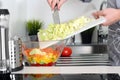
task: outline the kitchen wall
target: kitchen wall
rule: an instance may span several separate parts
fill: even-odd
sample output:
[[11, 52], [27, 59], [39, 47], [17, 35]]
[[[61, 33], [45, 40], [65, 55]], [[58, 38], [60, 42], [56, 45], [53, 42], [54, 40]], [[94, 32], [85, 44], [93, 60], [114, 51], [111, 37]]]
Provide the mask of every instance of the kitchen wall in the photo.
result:
[[24, 23], [26, 19], [27, 7], [26, 3], [27, 5], [27, 1], [25, 0], [0, 0], [0, 8], [5, 8], [9, 9], [10, 15], [10, 20], [9, 24], [11, 35], [12, 36], [17, 35], [21, 35], [19, 36], [24, 35], [26, 34], [25, 28], [25, 24]]
[[[53, 23], [52, 14], [52, 12], [47, 2], [47, 0], [0, 0], [0, 8], [8, 8], [10, 12], [10, 26], [11, 36], [19, 35], [21, 36], [25, 36], [26, 34], [25, 21], [31, 19], [38, 19], [43, 21], [44, 23], [44, 27], [47, 27], [49, 23]], [[86, 11], [94, 9], [94, 5], [98, 10], [99, 8], [99, 6], [102, 1], [103, 0], [97, 0], [97, 2], [96, 4], [96, 0], [94, 0], [90, 3], [84, 3], [84, 4], [79, 0], [68, 0], [61, 8], [60, 13], [59, 11], [60, 15], [60, 21], [63, 22], [67, 21], [71, 19], [73, 19], [77, 17], [78, 17], [86, 12]]]

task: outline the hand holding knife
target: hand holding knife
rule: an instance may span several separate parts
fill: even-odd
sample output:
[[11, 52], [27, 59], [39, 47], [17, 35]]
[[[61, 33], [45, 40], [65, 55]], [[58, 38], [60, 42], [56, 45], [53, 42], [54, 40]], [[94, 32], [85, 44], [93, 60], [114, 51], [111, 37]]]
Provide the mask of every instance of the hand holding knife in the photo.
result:
[[48, 3], [53, 11], [53, 19], [55, 24], [60, 24], [59, 12], [60, 8], [62, 5], [66, 0], [47, 0], [48, 2]]
[[52, 10], [54, 10], [57, 3], [57, 9], [60, 10], [60, 8], [63, 4], [63, 3], [67, 1], [68, 0], [47, 0], [49, 5], [50, 6]]

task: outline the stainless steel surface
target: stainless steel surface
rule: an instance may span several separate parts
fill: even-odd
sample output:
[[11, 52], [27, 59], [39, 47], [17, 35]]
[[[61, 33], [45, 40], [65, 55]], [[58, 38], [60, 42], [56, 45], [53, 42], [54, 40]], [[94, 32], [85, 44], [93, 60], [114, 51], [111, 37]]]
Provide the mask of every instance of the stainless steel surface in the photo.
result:
[[105, 66], [110, 65], [108, 59], [108, 55], [107, 54], [99, 55], [95, 56], [97, 55], [93, 56], [95, 55], [89, 55], [89, 56], [85, 54], [86, 55], [80, 55], [77, 57], [78, 56], [74, 57], [70, 56], [72, 57], [67, 57], [61, 58], [63, 57], [59, 58], [59, 59], [56, 64], [56, 66]]
[[13, 38], [15, 39], [10, 40], [9, 43], [9, 50], [10, 54], [9, 52], [11, 66], [12, 71], [17, 71], [22, 69], [23, 67], [23, 63], [22, 65], [23, 61], [22, 63], [23, 59], [22, 52], [22, 42], [20, 38], [16, 37]]
[[8, 46], [8, 28], [6, 28], [2, 26], [0, 26], [0, 45], [1, 43], [0, 48], [0, 59], [4, 60], [9, 59], [9, 54], [8, 49], [9, 51]]
[[9, 51], [8, 47], [9, 35], [9, 30], [8, 26], [9, 18], [9, 11], [6, 9], [0, 9], [0, 59], [7, 60], [5, 59], [9, 59], [9, 52], [7, 51]]
[[105, 44], [100, 44], [94, 43], [96, 44], [86, 44], [76, 45], [78, 44], [72, 45], [70, 45], [68, 46], [72, 48], [73, 55], [76, 56], [80, 54], [102, 54], [107, 53], [107, 45]]
[[59, 12], [57, 8], [57, 6], [56, 6], [53, 13], [53, 19], [55, 24], [60, 24]]
[[0, 73], [9, 73], [10, 72], [10, 68], [9, 70], [10, 67], [9, 64], [9, 43], [8, 45], [9, 37], [9, 30], [8, 26], [9, 18], [9, 11], [6, 9], [0, 9], [0, 62], [1, 60], [0, 67]]
[[108, 60], [107, 47], [107, 45], [103, 44], [86, 44], [82, 45], [73, 45], [69, 46], [71, 45], [68, 46], [71, 47], [72, 51], [72, 53], [71, 57], [60, 57], [57, 62], [56, 65], [57, 66], [106, 66], [110, 65], [110, 64]]

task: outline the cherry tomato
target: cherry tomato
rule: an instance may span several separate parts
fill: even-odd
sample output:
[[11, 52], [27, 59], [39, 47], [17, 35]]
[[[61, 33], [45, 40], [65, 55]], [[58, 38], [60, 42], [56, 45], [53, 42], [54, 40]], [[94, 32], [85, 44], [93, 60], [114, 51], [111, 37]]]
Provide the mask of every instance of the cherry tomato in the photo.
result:
[[66, 46], [66, 48], [65, 46], [61, 55], [63, 57], [67, 57], [71, 56], [72, 52], [72, 49], [71, 48]]

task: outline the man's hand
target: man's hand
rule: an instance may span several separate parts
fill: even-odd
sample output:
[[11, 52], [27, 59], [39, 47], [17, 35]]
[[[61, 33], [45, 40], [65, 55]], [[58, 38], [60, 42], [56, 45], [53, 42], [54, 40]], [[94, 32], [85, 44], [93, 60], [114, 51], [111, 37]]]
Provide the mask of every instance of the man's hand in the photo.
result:
[[94, 13], [93, 14], [95, 18], [98, 18], [102, 16], [105, 17], [106, 21], [106, 22], [101, 25], [106, 26], [108, 26], [120, 20], [120, 9], [108, 8], [100, 11], [98, 11]]
[[63, 4], [63, 3], [67, 1], [68, 0], [47, 0], [49, 5], [53, 11], [54, 10], [56, 3], [59, 11], [60, 9], [60, 8]]

